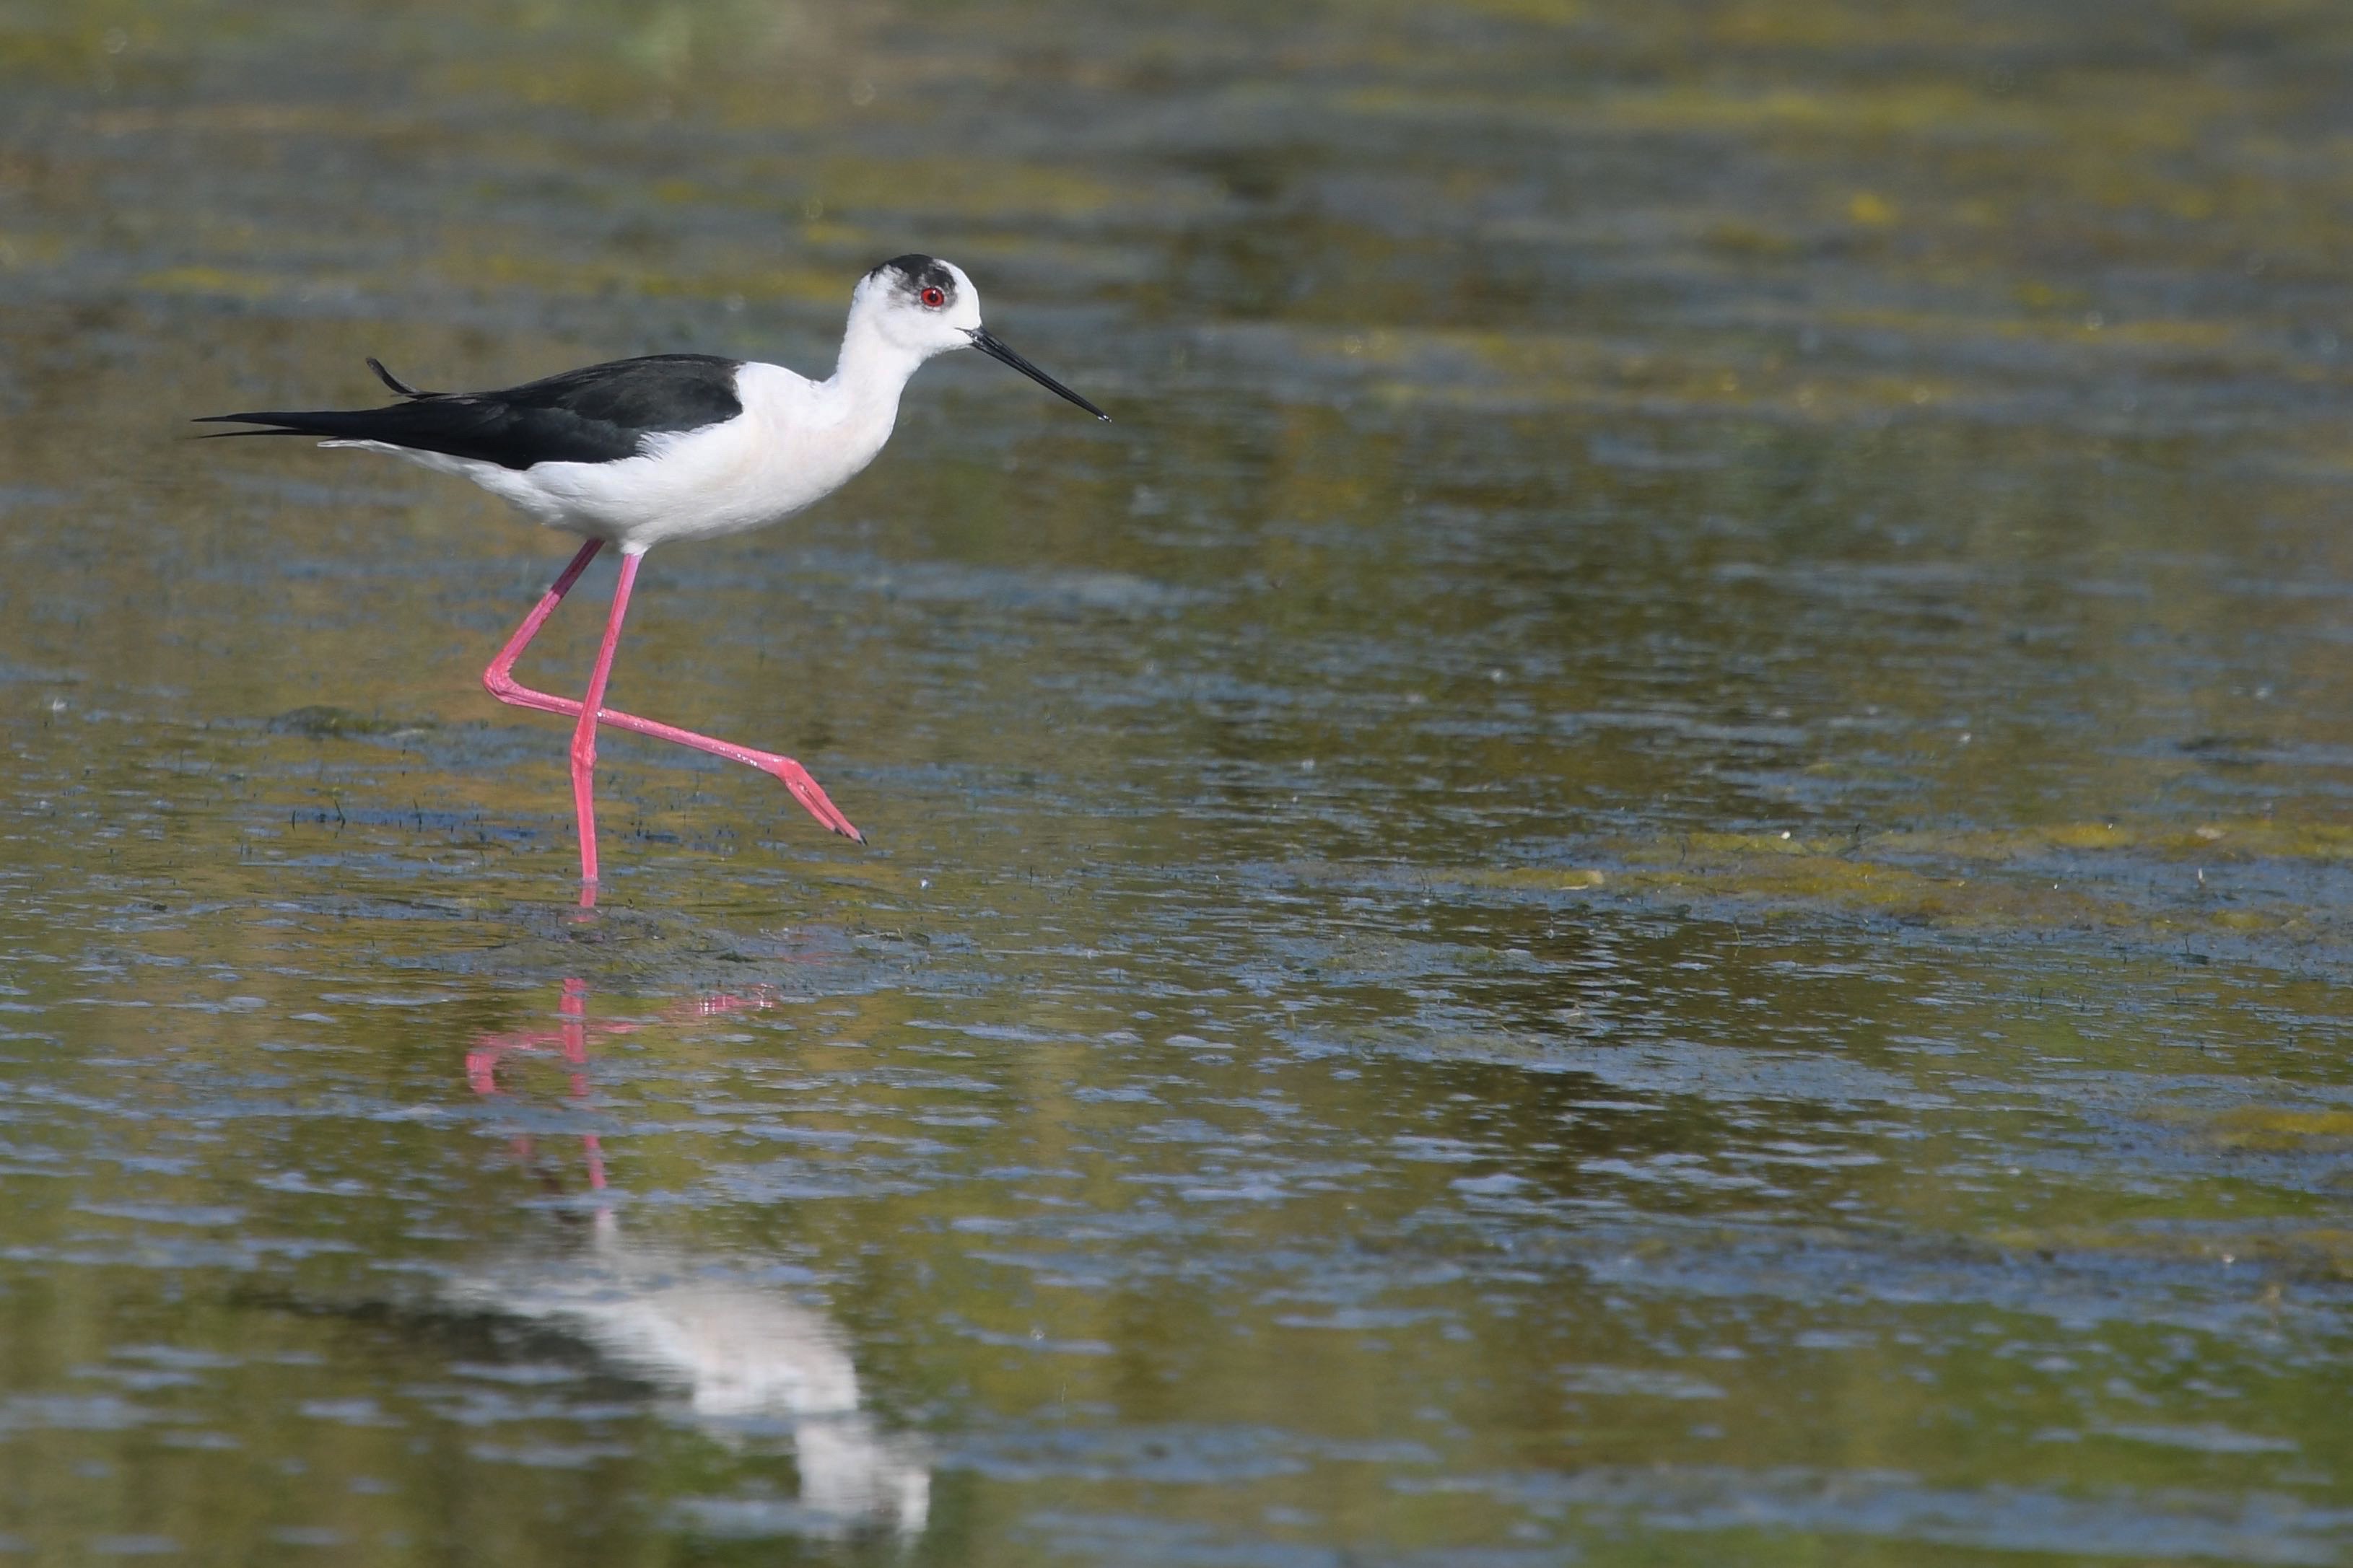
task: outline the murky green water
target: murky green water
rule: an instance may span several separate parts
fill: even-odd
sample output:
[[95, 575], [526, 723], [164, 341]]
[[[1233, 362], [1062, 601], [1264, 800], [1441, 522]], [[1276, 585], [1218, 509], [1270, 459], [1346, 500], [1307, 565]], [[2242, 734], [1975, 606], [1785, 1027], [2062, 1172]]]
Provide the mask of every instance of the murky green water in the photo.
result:
[[[2353, 1562], [2353, 1068], [2346, 1062], [2353, 882], [2353, 18], [2311, 5], [1334, 4], [1311, 7], [89, 4], [0, 10], [0, 1562], [1334, 1565]], [[605, 745], [606, 907], [576, 921], [562, 728], [489, 703], [476, 673], [568, 551], [461, 485], [360, 455], [183, 437], [194, 413], [367, 399], [366, 353], [427, 384], [501, 384], [609, 354], [702, 347], [823, 369], [855, 274], [918, 247], [967, 266], [1006, 338], [1113, 411], [1103, 428], [978, 357], [925, 372], [878, 467], [784, 531], [652, 555], [616, 682], [627, 706], [800, 755], [876, 845], [828, 839], [769, 780], [615, 736]], [[523, 667], [559, 689], [583, 679], [607, 566]]]

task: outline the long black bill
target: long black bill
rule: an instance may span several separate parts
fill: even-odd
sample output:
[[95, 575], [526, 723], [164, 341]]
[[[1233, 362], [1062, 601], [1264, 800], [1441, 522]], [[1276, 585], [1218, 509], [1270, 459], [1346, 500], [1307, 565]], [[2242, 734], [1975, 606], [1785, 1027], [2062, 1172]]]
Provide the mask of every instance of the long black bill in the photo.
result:
[[1110, 416], [1088, 400], [1059, 382], [1004, 344], [985, 328], [974, 328], [970, 333], [972, 346], [1029, 377], [1054, 393], [1106, 422]]

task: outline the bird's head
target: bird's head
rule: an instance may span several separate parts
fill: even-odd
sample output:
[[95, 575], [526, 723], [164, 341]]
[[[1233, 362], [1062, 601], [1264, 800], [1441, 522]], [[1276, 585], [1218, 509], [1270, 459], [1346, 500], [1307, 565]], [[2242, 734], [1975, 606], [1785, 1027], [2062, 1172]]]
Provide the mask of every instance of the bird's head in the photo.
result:
[[982, 325], [977, 291], [967, 276], [955, 264], [920, 254], [908, 254], [877, 265], [859, 282], [853, 295], [849, 321], [850, 333], [870, 332], [902, 352], [923, 360], [951, 349], [973, 347], [1016, 369], [1103, 420], [1110, 416], [1007, 347]]
[[982, 325], [977, 291], [960, 267], [928, 256], [911, 253], [877, 265], [865, 275], [854, 290], [851, 311], [852, 324], [865, 323], [896, 347], [927, 357], [948, 350], [971, 346], [971, 333]]

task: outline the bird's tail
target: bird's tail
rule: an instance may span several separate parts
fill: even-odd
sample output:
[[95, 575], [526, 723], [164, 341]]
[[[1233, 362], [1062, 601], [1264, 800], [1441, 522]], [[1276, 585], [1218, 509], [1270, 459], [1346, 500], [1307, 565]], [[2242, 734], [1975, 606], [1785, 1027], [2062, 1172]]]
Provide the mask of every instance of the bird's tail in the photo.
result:
[[390, 435], [382, 417], [386, 411], [252, 411], [196, 417], [193, 422], [241, 424], [267, 427], [203, 433], [204, 439], [244, 436], [307, 436], [325, 439], [385, 439]]
[[[270, 426], [267, 428], [204, 433], [205, 439], [242, 436], [294, 435], [335, 439], [382, 439], [395, 433], [387, 429], [385, 416], [392, 410], [357, 411], [258, 411], [200, 416], [193, 422], [240, 424]], [[387, 388], [405, 398], [419, 402], [443, 398], [445, 394], [416, 389], [391, 374], [379, 360], [370, 355], [364, 362]]]

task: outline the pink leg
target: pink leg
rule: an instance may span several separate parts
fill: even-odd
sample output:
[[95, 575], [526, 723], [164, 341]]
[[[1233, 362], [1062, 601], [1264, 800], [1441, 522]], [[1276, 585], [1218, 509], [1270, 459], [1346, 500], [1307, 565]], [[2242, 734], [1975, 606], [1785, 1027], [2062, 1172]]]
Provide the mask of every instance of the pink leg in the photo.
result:
[[601, 645], [583, 702], [579, 704], [571, 750], [571, 763], [584, 884], [595, 884], [598, 879], [593, 784], [596, 726], [641, 555], [625, 552]]
[[[747, 764], [777, 778], [822, 825], [861, 844], [864, 837], [801, 765], [789, 757], [756, 750], [601, 707], [602, 683], [595, 693], [599, 723], [680, 744]], [[512, 676], [513, 665], [602, 547], [602, 542], [592, 541], [584, 545], [483, 672], [483, 684], [494, 698], [507, 704], [576, 718], [584, 710], [581, 702], [523, 687]], [[593, 833], [583, 831], [584, 864], [589, 881], [594, 879]], [[634, 576], [636, 557], [628, 557], [624, 564], [625, 583]], [[609, 665], [609, 644], [604, 660]]]
[[576, 705], [565, 706], [564, 700], [522, 688], [512, 677], [512, 666], [601, 549], [605, 542], [593, 540], [585, 543], [485, 669], [482, 679], [485, 688], [501, 702], [554, 711], [576, 711]]

